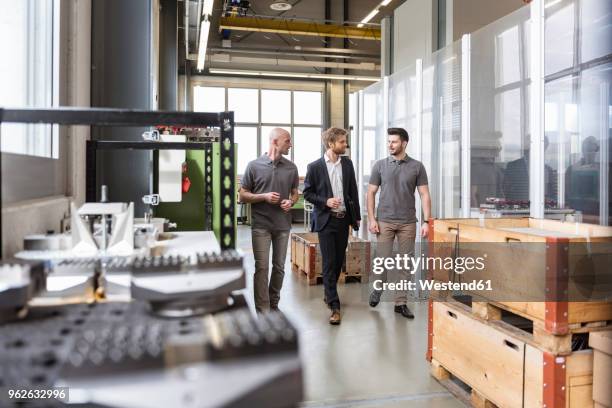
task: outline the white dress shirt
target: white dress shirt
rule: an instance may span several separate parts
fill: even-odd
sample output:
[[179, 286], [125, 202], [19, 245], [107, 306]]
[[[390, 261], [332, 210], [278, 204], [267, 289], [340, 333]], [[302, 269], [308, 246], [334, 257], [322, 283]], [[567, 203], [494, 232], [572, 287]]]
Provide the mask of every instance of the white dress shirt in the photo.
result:
[[334, 198], [340, 198], [341, 202], [339, 208], [331, 210], [334, 212], [345, 212], [346, 210], [344, 200], [342, 179], [343, 175], [342, 174], [341, 160], [340, 156], [334, 164], [325, 152], [324, 156], [330, 181], [332, 188]]

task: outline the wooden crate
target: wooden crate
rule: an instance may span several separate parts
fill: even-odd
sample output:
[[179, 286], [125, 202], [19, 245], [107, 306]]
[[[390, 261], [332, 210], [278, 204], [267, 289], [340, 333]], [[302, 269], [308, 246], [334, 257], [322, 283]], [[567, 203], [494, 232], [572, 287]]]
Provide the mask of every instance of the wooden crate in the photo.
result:
[[612, 408], [612, 330], [593, 333], [589, 338], [589, 345], [594, 351], [593, 395], [596, 405], [602, 408]]
[[457, 378], [471, 388], [471, 394], [461, 399], [471, 401], [473, 406], [524, 407], [571, 408], [592, 407], [593, 350], [581, 350], [566, 356], [555, 355], [540, 349], [529, 334], [502, 321], [487, 321], [472, 314], [468, 307], [460, 303], [430, 302], [431, 346], [430, 350], [431, 374], [444, 385], [448, 385], [452, 378]]
[[[430, 243], [497, 243], [520, 242], [542, 244], [516, 247], [501, 245], [488, 253], [483, 271], [470, 271], [469, 280], [491, 279], [495, 284], [495, 300], [487, 297], [491, 295], [485, 291], [472, 293], [498, 307], [508, 310], [531, 320], [545, 331], [557, 335], [568, 335], [575, 329], [580, 329], [589, 324], [604, 325], [612, 321], [612, 302], [582, 302], [562, 301], [561, 293], [567, 293], [567, 300], [576, 299], [573, 295], [579, 290], [568, 276], [567, 270], [574, 274], [579, 273], [590, 246], [586, 243], [612, 243], [612, 227], [527, 218], [517, 219], [454, 219], [434, 220]], [[448, 280], [448, 271], [433, 269], [431, 277], [436, 280]], [[452, 245], [445, 246], [435, 245], [435, 256], [448, 256], [443, 251], [452, 249]], [[606, 264], [592, 266], [600, 270], [609, 270]], [[542, 300], [544, 293], [551, 293], [551, 301]], [[595, 262], [603, 262], [604, 257], [594, 257]], [[543, 301], [522, 301], [539, 298]], [[564, 252], [564, 244], [569, 249]]]
[[[291, 236], [291, 255], [292, 269], [303, 277], [311, 285], [322, 283], [322, 261], [318, 237], [318, 233], [293, 233]], [[370, 252], [370, 242], [356, 237], [350, 236], [345, 263], [339, 282], [342, 283], [353, 281], [366, 282], [371, 267]]]

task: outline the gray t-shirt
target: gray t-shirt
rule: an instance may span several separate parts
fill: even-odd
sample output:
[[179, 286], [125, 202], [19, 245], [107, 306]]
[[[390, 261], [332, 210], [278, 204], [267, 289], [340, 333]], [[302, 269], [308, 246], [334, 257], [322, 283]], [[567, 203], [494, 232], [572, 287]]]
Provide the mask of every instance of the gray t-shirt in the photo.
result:
[[377, 161], [373, 166], [369, 181], [369, 184], [380, 186], [380, 191], [379, 202], [377, 210], [377, 219], [381, 221], [404, 224], [416, 222], [415, 196], [414, 194], [417, 186], [428, 185], [428, 180], [425, 168], [422, 163], [406, 155], [403, 160], [395, 160], [393, 156]]
[[[283, 157], [279, 158], [275, 163], [265, 154], [249, 163], [241, 180], [241, 184], [244, 189], [256, 194], [275, 192], [279, 193], [281, 201], [290, 198], [292, 189], [297, 189], [299, 182], [298, 170], [295, 164]], [[291, 213], [286, 213], [281, 209], [280, 204], [270, 204], [266, 202], [251, 203], [252, 223], [252, 228], [259, 228], [271, 230], [290, 230], [291, 226]]]

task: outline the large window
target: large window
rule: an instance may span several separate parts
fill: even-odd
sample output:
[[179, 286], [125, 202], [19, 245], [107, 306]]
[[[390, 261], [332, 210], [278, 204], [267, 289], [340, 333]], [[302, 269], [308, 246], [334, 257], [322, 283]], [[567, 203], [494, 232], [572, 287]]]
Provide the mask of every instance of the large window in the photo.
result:
[[291, 92], [283, 90], [262, 90], [261, 93], [262, 106], [261, 113], [261, 121], [264, 123], [291, 123]]
[[228, 110], [235, 112], [234, 122], [244, 122], [255, 123], [259, 122], [259, 95], [257, 89], [233, 88], [228, 88]]
[[216, 86], [195, 86], [193, 105], [195, 111], [212, 112], [227, 110], [234, 112], [235, 126], [235, 140], [238, 145], [237, 174], [242, 175], [249, 161], [268, 151], [269, 133], [275, 127], [284, 128], [291, 133], [293, 146], [288, 157], [297, 165], [300, 176], [305, 176], [307, 164], [321, 156], [322, 109], [322, 92], [274, 89], [238, 88]]
[[294, 119], [295, 123], [304, 124], [320, 125], [322, 123], [321, 94], [318, 92], [295, 91], [294, 94], [294, 104], [297, 108], [294, 109]]
[[[58, 98], [54, 88], [57, 84], [54, 66], [54, 39], [57, 28], [54, 23], [55, 7], [53, 0], [23, 0], [17, 1], [1, 0], [0, 5], [0, 55], [4, 56], [0, 60], [0, 106], [17, 108], [28, 107], [51, 107], [54, 103], [54, 95]], [[54, 158], [58, 158], [59, 154], [57, 126], [44, 125], [3, 124], [0, 130], [2, 134], [1, 148], [3, 152]]]
[[193, 96], [194, 100], [194, 111], [201, 112], [217, 112], [224, 111], [226, 106], [225, 97], [225, 89], [221, 87], [195, 87]]
[[300, 175], [306, 175], [307, 165], [321, 155], [321, 143], [317, 143], [321, 137], [321, 129], [317, 127], [313, 127], [295, 126], [293, 136], [294, 149], [297, 147], [298, 154], [294, 154], [294, 161], [298, 169]]

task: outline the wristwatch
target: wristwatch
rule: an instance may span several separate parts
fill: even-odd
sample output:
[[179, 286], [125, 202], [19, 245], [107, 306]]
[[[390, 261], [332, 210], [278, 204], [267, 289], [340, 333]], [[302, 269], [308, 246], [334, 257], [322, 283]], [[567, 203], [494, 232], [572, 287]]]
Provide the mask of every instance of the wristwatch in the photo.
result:
[[424, 220], [421, 222], [429, 224], [429, 221], [428, 220]]

